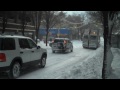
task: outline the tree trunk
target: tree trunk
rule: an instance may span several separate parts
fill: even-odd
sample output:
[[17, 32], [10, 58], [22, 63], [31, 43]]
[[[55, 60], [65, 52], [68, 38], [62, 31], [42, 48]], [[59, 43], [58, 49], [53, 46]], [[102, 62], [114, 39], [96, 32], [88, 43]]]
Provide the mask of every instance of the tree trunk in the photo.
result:
[[48, 32], [47, 30], [46, 37], [46, 47], [47, 45], [48, 36]]
[[7, 25], [7, 19], [6, 14], [3, 15], [3, 19], [2, 24], [3, 24], [2, 35], [4, 33]]
[[103, 79], [107, 79], [107, 78], [111, 72], [111, 68], [112, 70], [111, 65], [113, 58], [113, 56], [111, 50], [110, 41], [110, 37], [108, 37], [112, 34], [109, 33], [110, 29], [109, 25], [108, 24], [109, 20], [108, 19], [109, 12], [108, 11], [104, 11], [103, 13], [104, 23], [104, 53], [103, 64], [102, 73], [102, 77]]
[[24, 32], [25, 26], [24, 28], [24, 23], [22, 27], [23, 31], [22, 29], [22, 35], [25, 36]]
[[3, 17], [3, 26], [2, 35], [5, 31], [5, 17]]
[[23, 11], [22, 16], [22, 35], [25, 36], [24, 31], [25, 33], [25, 29], [26, 19], [26, 11]]
[[38, 36], [38, 30], [40, 29], [37, 29], [36, 32], [36, 45], [38, 42], [37, 43]]

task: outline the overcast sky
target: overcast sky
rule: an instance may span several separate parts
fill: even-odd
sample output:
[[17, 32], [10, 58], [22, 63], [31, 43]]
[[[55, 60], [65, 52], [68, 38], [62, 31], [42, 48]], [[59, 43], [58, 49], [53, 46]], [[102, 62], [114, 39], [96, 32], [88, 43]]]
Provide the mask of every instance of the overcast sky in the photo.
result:
[[85, 11], [65, 11], [66, 13], [72, 15], [74, 13], [78, 14], [83, 13], [85, 13]]

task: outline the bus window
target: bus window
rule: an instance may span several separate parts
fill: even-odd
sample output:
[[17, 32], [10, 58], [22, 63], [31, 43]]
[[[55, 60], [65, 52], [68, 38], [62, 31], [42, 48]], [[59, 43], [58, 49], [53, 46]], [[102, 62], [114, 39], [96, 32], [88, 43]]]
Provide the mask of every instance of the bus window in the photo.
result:
[[84, 36], [84, 39], [88, 39], [88, 36]]
[[90, 36], [90, 39], [94, 40], [98, 37], [95, 36]]

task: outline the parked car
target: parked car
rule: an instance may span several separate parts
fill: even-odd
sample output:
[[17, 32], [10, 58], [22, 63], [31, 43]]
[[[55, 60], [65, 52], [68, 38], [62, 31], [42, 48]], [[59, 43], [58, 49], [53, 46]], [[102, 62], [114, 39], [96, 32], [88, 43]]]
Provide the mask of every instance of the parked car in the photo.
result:
[[14, 36], [8, 35], [0, 35], [0, 72], [7, 72], [9, 77], [10, 78], [14, 79], [19, 77], [20, 73], [21, 73], [21, 69], [22, 69], [29, 66], [34, 65], [38, 65], [43, 68], [44, 66], [45, 68], [47, 55], [47, 50], [42, 48], [41, 47], [36, 45], [36, 44], [31, 38], [22, 36], [16, 36], [12, 35]]
[[52, 52], [55, 53], [55, 51], [60, 51], [64, 52], [69, 51], [73, 52], [73, 45], [71, 41], [67, 38], [55, 38], [54, 42], [52, 44]]

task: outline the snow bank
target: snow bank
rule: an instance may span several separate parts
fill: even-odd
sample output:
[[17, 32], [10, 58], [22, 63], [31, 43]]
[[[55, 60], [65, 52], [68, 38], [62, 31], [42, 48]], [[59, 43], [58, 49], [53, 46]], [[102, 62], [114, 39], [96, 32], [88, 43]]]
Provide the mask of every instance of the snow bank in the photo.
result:
[[114, 56], [112, 64], [111, 63], [112, 68], [112, 72], [110, 76], [109, 75], [108, 79], [120, 79], [120, 49], [116, 48], [111, 48], [113, 55]]
[[51, 47], [49, 46], [49, 42], [46, 47], [46, 44], [42, 41], [40, 41], [37, 45], [41, 46], [41, 48], [50, 49]]
[[102, 72], [103, 58], [103, 47], [101, 47], [97, 49], [95, 54], [93, 55], [92, 55], [82, 62], [78, 63], [74, 66], [70, 66], [72, 67], [68, 69], [70, 70], [64, 70], [64, 71], [61, 76], [62, 77], [57, 78], [60, 79], [101, 79], [102, 77]]
[[113, 69], [118, 68], [120, 68], [120, 49], [116, 48], [111, 48], [114, 58], [113, 57], [112, 67]]
[[78, 48], [82, 47], [82, 41], [80, 40], [73, 40], [71, 41], [73, 44], [73, 48]]

